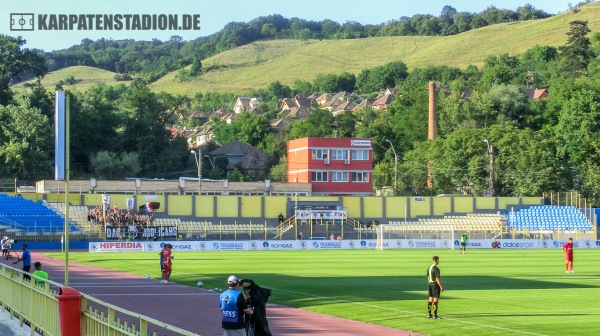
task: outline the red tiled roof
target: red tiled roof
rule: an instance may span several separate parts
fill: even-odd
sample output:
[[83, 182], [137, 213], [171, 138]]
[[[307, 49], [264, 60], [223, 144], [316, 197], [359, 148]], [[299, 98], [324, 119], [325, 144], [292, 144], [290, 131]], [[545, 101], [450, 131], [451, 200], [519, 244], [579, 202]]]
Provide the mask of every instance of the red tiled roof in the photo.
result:
[[372, 103], [371, 106], [374, 106], [387, 105], [391, 103], [393, 99], [393, 95], [388, 94], [381, 97]]

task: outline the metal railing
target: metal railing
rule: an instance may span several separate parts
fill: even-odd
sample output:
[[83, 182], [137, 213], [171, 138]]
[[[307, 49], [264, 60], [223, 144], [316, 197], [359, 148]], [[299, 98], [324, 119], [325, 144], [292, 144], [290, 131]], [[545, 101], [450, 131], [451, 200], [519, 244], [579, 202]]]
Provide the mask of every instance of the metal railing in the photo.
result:
[[[59, 292], [55, 289], [61, 285], [51, 281], [47, 281], [44, 286], [36, 285], [34, 281], [24, 280], [22, 271], [6, 265], [1, 265], [0, 282], [0, 303], [4, 308], [9, 310], [12, 317], [18, 318], [21, 326], [27, 322], [32, 330], [36, 330], [43, 335], [59, 335], [59, 326], [58, 303], [56, 296]], [[36, 276], [30, 275], [33, 279]]]
[[164, 335], [167, 333], [170, 335], [176, 335], [197, 336], [198, 334], [164, 323], [155, 319], [138, 314], [105, 302], [88, 295], [82, 294], [83, 300], [82, 305], [83, 309], [82, 324], [84, 335], [93, 335], [102, 336], [106, 335], [115, 336]]
[[[33, 279], [38, 278], [30, 273], [31, 281], [23, 278], [24, 272], [6, 265], [1, 265], [0, 274], [0, 305], [9, 311], [12, 317], [18, 318], [21, 326], [28, 324], [32, 331], [32, 336], [35, 332], [43, 336], [60, 336], [59, 315], [59, 303], [56, 297], [62, 284], [46, 279], [44, 285], [36, 285]], [[82, 335], [107, 336], [144, 336], [171, 335], [198, 336], [199, 334], [193, 333], [157, 320], [110, 304], [82, 293], [82, 311], [80, 323]]]

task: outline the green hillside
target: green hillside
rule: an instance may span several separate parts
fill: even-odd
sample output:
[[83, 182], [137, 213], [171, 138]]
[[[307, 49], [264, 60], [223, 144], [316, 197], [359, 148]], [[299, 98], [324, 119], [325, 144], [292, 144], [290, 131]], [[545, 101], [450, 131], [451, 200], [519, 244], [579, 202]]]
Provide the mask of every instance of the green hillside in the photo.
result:
[[[536, 45], [562, 46], [566, 41], [566, 33], [569, 29], [569, 22], [576, 20], [588, 21], [588, 26], [593, 32], [600, 31], [600, 2], [594, 2], [583, 6], [577, 14], [571, 11], [547, 19], [499, 24], [478, 29], [452, 36], [424, 36], [378, 37], [349, 40], [275, 40], [258, 42], [221, 53], [203, 61], [203, 67], [213, 69], [200, 76], [183, 82], [176, 78], [178, 71], [168, 74], [151, 85], [153, 90], [182, 94], [211, 91], [242, 93], [253, 89], [265, 87], [274, 80], [290, 86], [296, 78], [311, 81], [319, 74], [348, 72], [357, 74], [364, 69], [371, 68], [393, 61], [402, 60], [412, 69], [429, 65], [447, 65], [463, 68], [470, 64], [481, 66], [486, 56], [504, 53], [519, 54]], [[52, 91], [59, 80], [64, 80], [72, 75], [79, 81], [76, 85], [63, 87], [83, 91], [96, 82], [117, 83], [112, 72], [84, 66], [76, 66], [49, 73], [43, 81], [43, 85]]]
[[315, 41], [281, 40], [260, 42], [258, 47], [254, 45], [247, 45], [220, 54], [203, 61], [203, 67], [221, 66], [221, 69], [211, 71], [193, 80], [181, 83], [176, 77], [176, 73], [170, 73], [151, 85], [154, 90], [185, 94], [200, 91], [218, 91], [241, 92], [256, 88], [264, 87], [276, 80], [289, 86], [296, 79], [312, 80], [319, 74], [349, 72], [356, 74], [366, 68], [370, 68], [401, 59], [411, 68], [421, 67], [429, 65], [447, 65], [463, 68], [470, 64], [481, 66], [486, 55], [506, 53], [519, 54], [535, 45], [547, 45], [558, 46], [565, 43], [570, 20], [586, 20], [590, 29], [596, 31], [600, 30], [600, 3], [595, 2], [585, 6], [577, 13], [569, 12], [550, 18], [542, 20], [509, 23], [490, 26], [453, 36], [441, 37], [420, 37], [416, 36], [394, 37], [383, 37], [349, 40], [327, 40]]
[[[72, 76], [77, 82], [73, 85], [68, 85], [64, 84], [63, 87], [68, 90], [81, 91], [85, 91], [90, 87], [96, 83], [101, 82], [111, 85], [119, 83], [127, 83], [127, 81], [117, 81], [114, 77], [116, 73], [98, 68], [86, 66], [71, 66], [73, 67], [64, 68], [47, 74], [41, 81], [43, 86], [49, 90], [53, 90], [58, 82], [62, 80], [63, 81]], [[14, 86], [14, 89], [19, 90], [25, 87], [22, 83]], [[31, 80], [25, 83], [31, 83], [35, 81]]]

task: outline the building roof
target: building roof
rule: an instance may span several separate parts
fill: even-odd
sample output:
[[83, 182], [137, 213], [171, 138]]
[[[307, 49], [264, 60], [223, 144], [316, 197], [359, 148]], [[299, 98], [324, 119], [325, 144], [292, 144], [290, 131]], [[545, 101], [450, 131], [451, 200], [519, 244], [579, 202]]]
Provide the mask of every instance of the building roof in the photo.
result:
[[353, 93], [349, 93], [345, 91], [342, 91], [333, 96], [333, 99], [341, 99], [345, 101], [353, 100], [357, 99], [361, 99], [361, 97]]
[[528, 97], [529, 100], [536, 100], [544, 98], [548, 96], [548, 90], [544, 88], [545, 89], [525, 89], [525, 92]]
[[271, 123], [272, 128], [277, 131], [287, 126], [293, 122], [294, 121], [288, 118], [282, 118], [277, 120], [276, 120]]
[[295, 101], [297, 107], [310, 107], [311, 104], [313, 100], [312, 98], [296, 98]]
[[201, 119], [207, 119], [210, 117], [210, 113], [208, 112], [195, 112], [188, 116], [188, 118]]
[[345, 101], [339, 98], [334, 98], [321, 105], [322, 108], [325, 108], [334, 109], [338, 106], [344, 103], [345, 103]]
[[310, 108], [305, 106], [301, 107], [298, 107], [287, 110], [285, 110], [285, 115], [288, 117], [294, 117], [300, 119], [305, 119], [310, 113]]
[[353, 111], [356, 107], [358, 104], [355, 103], [350, 101], [351, 102], [345, 102], [339, 105], [335, 108], [334, 112], [349, 111]]
[[389, 94], [387, 94], [383, 96], [374, 101], [371, 105], [372, 106], [376, 106], [387, 105], [391, 103], [393, 99], [393, 95]]
[[356, 111], [370, 107], [370, 103], [369, 99], [364, 99], [363, 101], [356, 105], [353, 109], [353, 111]]
[[229, 156], [243, 156], [235, 165], [239, 164], [244, 169], [264, 169], [268, 167], [268, 163], [269, 157], [265, 152], [255, 147], [248, 145], [236, 140], [234, 140], [209, 153], [212, 156], [222, 155]]
[[398, 92], [398, 88], [387, 88], [384, 94], [389, 94], [393, 95], [397, 93]]
[[261, 150], [256, 148], [236, 140], [234, 140], [211, 152], [210, 153], [211, 156], [222, 155], [244, 155], [249, 153], [255, 150]]

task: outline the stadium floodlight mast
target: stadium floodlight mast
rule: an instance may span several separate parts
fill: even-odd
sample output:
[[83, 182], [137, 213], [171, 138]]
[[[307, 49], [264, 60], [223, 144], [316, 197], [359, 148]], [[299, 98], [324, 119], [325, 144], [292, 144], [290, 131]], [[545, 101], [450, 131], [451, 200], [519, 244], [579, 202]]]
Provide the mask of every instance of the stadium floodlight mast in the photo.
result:
[[488, 178], [489, 186], [489, 196], [494, 196], [494, 158], [493, 145], [486, 139], [482, 140], [487, 144], [488, 149], [489, 161], [489, 180]]
[[195, 152], [197, 151], [191, 150], [191, 154], [193, 154], [196, 162], [197, 167], [198, 185], [198, 195], [202, 194], [201, 193], [201, 188], [202, 174], [201, 170], [202, 160], [202, 152], [200, 148], [198, 148], [198, 153]]

